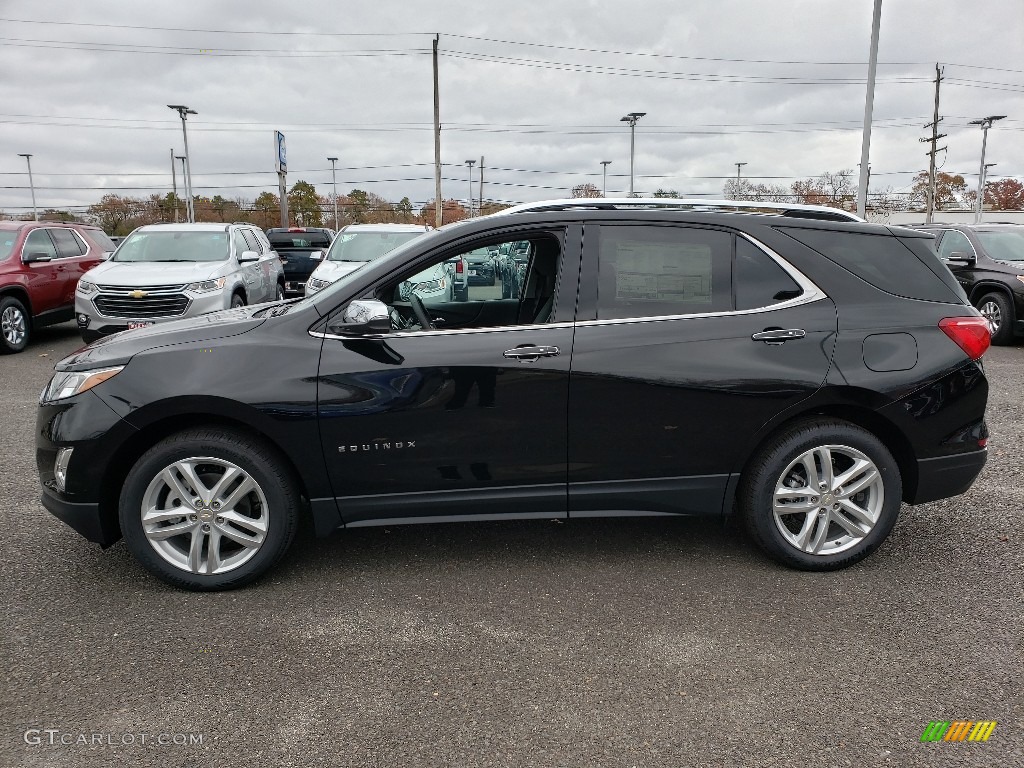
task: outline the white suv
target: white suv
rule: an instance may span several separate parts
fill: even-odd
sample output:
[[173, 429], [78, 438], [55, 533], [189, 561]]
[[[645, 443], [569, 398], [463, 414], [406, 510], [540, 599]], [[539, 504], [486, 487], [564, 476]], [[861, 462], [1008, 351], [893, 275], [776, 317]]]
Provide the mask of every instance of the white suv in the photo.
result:
[[194, 224], [159, 224], [140, 227], [124, 240], [110, 259], [85, 273], [79, 281], [75, 296], [75, 312], [82, 337], [87, 343], [112, 333], [249, 304], [284, 299], [284, 281], [282, 263], [259, 227], [243, 224], [198, 223]]
[[367, 224], [346, 226], [338, 234], [325, 254], [314, 252], [309, 258], [322, 261], [311, 274], [305, 285], [305, 296], [309, 296], [325, 288], [340, 278], [358, 269], [368, 262], [380, 257], [401, 245], [429, 231], [429, 227], [407, 224]]

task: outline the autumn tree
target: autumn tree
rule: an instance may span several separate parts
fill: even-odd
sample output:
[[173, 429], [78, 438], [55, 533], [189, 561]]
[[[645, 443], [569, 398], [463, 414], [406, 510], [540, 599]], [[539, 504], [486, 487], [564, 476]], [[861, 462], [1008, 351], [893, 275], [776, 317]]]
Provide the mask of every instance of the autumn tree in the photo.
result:
[[[40, 221], [54, 221], [70, 223], [81, 223], [82, 219], [69, 211], [59, 209], [47, 208], [39, 215]], [[0, 218], [5, 218], [2, 213], [0, 211]]]
[[[468, 211], [460, 201], [453, 199], [447, 199], [442, 202], [442, 225], [462, 220], [468, 217]], [[436, 218], [435, 215], [435, 204], [434, 200], [428, 200], [420, 210], [420, 217], [423, 223], [430, 226], [434, 226]]]
[[1006, 178], [999, 181], [985, 183], [984, 203], [990, 205], [993, 210], [1024, 210], [1024, 184], [1014, 178]]
[[[968, 195], [966, 182], [963, 176], [940, 172], [936, 172], [934, 209], [953, 208], [966, 206], [968, 202]], [[928, 171], [921, 171], [914, 178], [913, 185], [911, 190], [912, 200], [927, 207], [928, 201]]]
[[659, 188], [653, 193], [653, 197], [658, 198], [678, 198], [681, 196], [677, 190]]
[[146, 204], [143, 200], [111, 194], [102, 196], [100, 202], [88, 208], [88, 214], [94, 218], [102, 229], [109, 235], [126, 235], [139, 225], [140, 220], [145, 219], [146, 209]]
[[602, 197], [601, 191], [592, 183], [587, 182], [577, 185], [572, 188], [571, 193], [572, 198], [597, 198]]
[[414, 215], [412, 204], [407, 196], [401, 199], [395, 207], [395, 212], [399, 223], [411, 223], [413, 219]]
[[848, 169], [835, 172], [826, 171], [818, 177], [799, 180], [791, 184], [791, 192], [797, 202], [802, 204], [821, 205], [840, 208], [849, 207], [854, 201], [857, 191], [853, 179], [854, 175], [852, 169]]
[[270, 192], [264, 191], [253, 201], [251, 218], [254, 224], [264, 229], [280, 226], [280, 200], [278, 196]]
[[319, 198], [313, 185], [300, 179], [290, 189], [287, 197], [290, 217], [298, 226], [305, 226], [318, 227], [322, 226], [322, 212], [320, 205]]

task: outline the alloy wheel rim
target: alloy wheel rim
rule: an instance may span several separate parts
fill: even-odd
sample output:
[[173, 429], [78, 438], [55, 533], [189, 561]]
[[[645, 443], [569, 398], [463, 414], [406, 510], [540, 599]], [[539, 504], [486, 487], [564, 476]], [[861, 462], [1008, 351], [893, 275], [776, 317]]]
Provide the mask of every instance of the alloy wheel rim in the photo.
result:
[[259, 485], [244, 469], [227, 460], [211, 457], [193, 457], [175, 461], [156, 474], [144, 493], [140, 512], [144, 535], [159, 556], [177, 569], [198, 575], [217, 575], [236, 569], [254, 557], [265, 542], [269, 527], [269, 509], [264, 492]]
[[796, 457], [779, 477], [773, 496], [773, 517], [778, 530], [790, 545], [805, 554], [824, 556], [841, 553], [857, 545], [872, 531], [880, 516], [884, 501], [884, 486], [880, 470], [864, 453], [852, 447], [841, 445], [823, 445], [808, 450]]
[[24, 314], [15, 306], [9, 306], [4, 311], [2, 317], [0, 317], [0, 331], [10, 346], [18, 346], [24, 341], [26, 334], [26, 323]]
[[1001, 323], [1001, 312], [999, 306], [993, 301], [986, 301], [979, 310], [989, 324], [991, 334], [995, 335], [998, 331]]

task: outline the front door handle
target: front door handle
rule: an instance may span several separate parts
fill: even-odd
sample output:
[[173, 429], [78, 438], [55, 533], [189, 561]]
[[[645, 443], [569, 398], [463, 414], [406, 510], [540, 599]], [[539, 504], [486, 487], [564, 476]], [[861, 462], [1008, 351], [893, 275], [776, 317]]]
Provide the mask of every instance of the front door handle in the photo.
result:
[[754, 333], [751, 338], [756, 341], [763, 341], [767, 344], [777, 345], [782, 344], [789, 340], [798, 339], [805, 337], [807, 333], [802, 329], [783, 329], [776, 328], [772, 329], [766, 329], [762, 332]]
[[546, 346], [525, 345], [506, 350], [502, 353], [505, 358], [524, 360], [534, 360], [540, 357], [552, 357], [560, 354], [559, 348], [555, 346]]

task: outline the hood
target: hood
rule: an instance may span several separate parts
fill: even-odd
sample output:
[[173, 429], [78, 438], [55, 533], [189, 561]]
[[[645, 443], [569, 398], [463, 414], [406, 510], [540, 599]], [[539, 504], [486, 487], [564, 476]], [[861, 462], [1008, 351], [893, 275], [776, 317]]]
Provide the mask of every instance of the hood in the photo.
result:
[[331, 282], [333, 282], [351, 273], [364, 266], [369, 262], [324, 261], [323, 261], [316, 268], [310, 276]]
[[227, 262], [126, 262], [107, 261], [85, 272], [83, 279], [97, 284], [127, 287], [183, 284], [212, 279], [227, 273]]
[[253, 329], [265, 322], [265, 316], [253, 317], [256, 313], [266, 309], [267, 305], [221, 311], [175, 321], [159, 323], [144, 328], [120, 332], [100, 339], [88, 346], [81, 348], [56, 364], [56, 370], [63, 371], [87, 370], [99, 367], [125, 364], [136, 354], [152, 349], [176, 344], [200, 342], [240, 335]]

